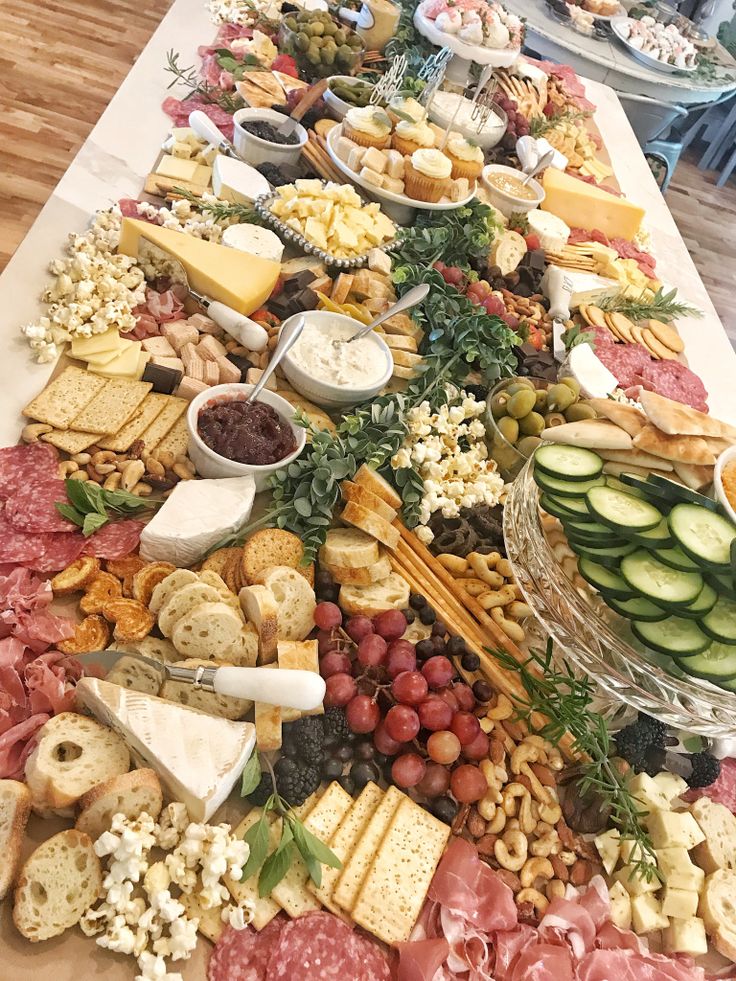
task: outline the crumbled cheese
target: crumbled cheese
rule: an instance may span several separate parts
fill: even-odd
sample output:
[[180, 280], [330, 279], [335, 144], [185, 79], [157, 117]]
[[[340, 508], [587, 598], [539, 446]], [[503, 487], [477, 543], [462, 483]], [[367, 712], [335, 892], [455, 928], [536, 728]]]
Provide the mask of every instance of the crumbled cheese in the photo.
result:
[[213, 23], [218, 24], [228, 23], [242, 25], [252, 25], [262, 18], [275, 21], [279, 21], [281, 4], [280, 0], [208, 0], [207, 5]]

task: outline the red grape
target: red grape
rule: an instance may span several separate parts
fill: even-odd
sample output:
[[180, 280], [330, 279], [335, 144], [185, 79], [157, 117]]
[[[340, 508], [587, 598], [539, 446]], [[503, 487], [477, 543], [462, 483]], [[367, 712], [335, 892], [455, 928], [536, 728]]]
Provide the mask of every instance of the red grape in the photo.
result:
[[346, 705], [346, 720], [352, 732], [361, 734], [371, 732], [375, 729], [380, 720], [380, 710], [375, 701], [365, 694], [358, 694]]
[[457, 698], [452, 689], [448, 688], [442, 690], [437, 693], [438, 697], [450, 707], [453, 713], [460, 710], [460, 706]]
[[406, 753], [396, 758], [392, 765], [391, 774], [393, 782], [398, 786], [406, 788], [412, 787], [418, 784], [425, 775], [426, 767], [425, 761], [417, 753]]
[[394, 705], [388, 711], [385, 718], [386, 731], [391, 738], [401, 742], [411, 741], [417, 734], [420, 728], [419, 718], [415, 710], [405, 705]]
[[314, 613], [314, 621], [317, 627], [322, 630], [327, 630], [341, 625], [342, 621], [342, 614], [340, 608], [336, 604], [329, 602], [321, 602], [317, 604]]
[[376, 728], [373, 734], [373, 741], [378, 752], [388, 756], [396, 755], [402, 747], [402, 743], [392, 738], [386, 730], [385, 723], [383, 719]]
[[446, 657], [438, 655], [427, 660], [423, 665], [421, 670], [431, 688], [436, 689], [440, 688], [448, 684], [454, 675], [454, 669], [452, 664]]
[[339, 673], [348, 674], [351, 672], [351, 661], [347, 654], [332, 650], [320, 659], [319, 666], [320, 673], [323, 678], [327, 679], [334, 675]]
[[[426, 680], [420, 672], [411, 670], [402, 672], [395, 676], [392, 685], [392, 693], [398, 702], [416, 707], [427, 697], [428, 687]], [[389, 674], [391, 669], [389, 663]]]
[[442, 273], [445, 282], [451, 285], [458, 286], [463, 282], [465, 274], [462, 269], [456, 266], [446, 266]]
[[320, 630], [317, 635], [318, 643], [318, 649], [319, 655], [324, 655], [337, 646], [337, 637], [331, 630], [327, 631]]
[[472, 713], [466, 712], [457, 712], [453, 717], [450, 727], [451, 731], [455, 734], [463, 746], [472, 743], [481, 731], [479, 720]]
[[371, 633], [365, 636], [358, 644], [357, 657], [360, 664], [366, 667], [373, 667], [383, 664], [386, 658], [387, 650], [387, 645], [385, 640], [377, 634]]
[[422, 728], [434, 731], [442, 730], [448, 728], [452, 720], [453, 710], [449, 705], [438, 696], [432, 694], [418, 706], [418, 714]]
[[333, 675], [326, 680], [326, 692], [324, 700], [325, 707], [335, 706], [344, 707], [356, 695], [357, 689], [355, 680], [351, 675], [344, 673], [339, 673]]
[[375, 617], [374, 621], [374, 630], [381, 636], [388, 641], [398, 639], [405, 632], [407, 625], [406, 619], [401, 611], [397, 610], [387, 610]]
[[450, 773], [448, 769], [440, 764], [431, 761], [426, 764], [426, 768], [424, 776], [416, 786], [416, 790], [423, 796], [431, 799], [447, 793], [450, 785]]
[[445, 730], [434, 732], [428, 739], [426, 748], [430, 757], [434, 762], [446, 765], [452, 764], [460, 756], [461, 746], [459, 739], [451, 731]]
[[366, 636], [373, 633], [373, 622], [368, 616], [354, 616], [349, 619], [345, 625], [345, 629], [351, 639], [358, 643]]
[[481, 730], [476, 736], [473, 741], [463, 746], [462, 751], [464, 757], [469, 760], [479, 761], [487, 757], [489, 752], [489, 738], [486, 733]]
[[386, 664], [388, 672], [392, 679], [403, 672], [416, 670], [416, 657], [414, 645], [407, 641], [403, 640], [395, 640], [388, 646], [388, 656]]
[[469, 712], [475, 708], [476, 700], [470, 687], [462, 682], [458, 682], [452, 686], [451, 690], [458, 702], [459, 707], [462, 711]]
[[478, 767], [468, 764], [464, 764], [454, 769], [451, 775], [451, 792], [459, 803], [472, 803], [482, 798], [486, 793], [488, 788], [487, 781]]

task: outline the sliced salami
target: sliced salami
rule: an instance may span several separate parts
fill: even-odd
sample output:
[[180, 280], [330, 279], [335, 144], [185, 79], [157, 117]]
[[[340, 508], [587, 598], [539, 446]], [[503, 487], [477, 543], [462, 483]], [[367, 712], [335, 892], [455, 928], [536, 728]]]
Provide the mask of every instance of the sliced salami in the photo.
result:
[[57, 477], [58, 454], [54, 447], [47, 444], [39, 444], [22, 445], [0, 448], [0, 498], [4, 499], [26, 486], [49, 477]]
[[673, 360], [653, 361], [642, 369], [641, 375], [646, 387], [665, 397], [688, 405], [703, 412], [708, 412], [707, 399], [708, 393], [700, 378], [689, 368], [680, 362]]
[[388, 957], [380, 945], [369, 936], [355, 933], [355, 943], [358, 950], [357, 964], [361, 964], [361, 978], [365, 981], [391, 981], [392, 973]]
[[285, 917], [280, 914], [259, 932], [249, 926], [240, 931], [230, 927], [226, 928], [217, 942], [210, 958], [207, 971], [207, 981], [265, 981], [268, 962], [278, 946], [281, 933], [287, 922]]
[[0, 555], [6, 563], [16, 563], [40, 572], [54, 572], [63, 568], [80, 556], [84, 543], [83, 535], [76, 531], [69, 533], [41, 533], [35, 534], [16, 530], [7, 520], [3, 511], [0, 515]]
[[83, 554], [105, 559], [120, 559], [134, 551], [138, 546], [143, 523], [135, 520], [121, 520], [106, 525], [85, 540]]
[[55, 507], [56, 502], [67, 503], [67, 498], [64, 481], [55, 475], [53, 477], [29, 482], [18, 487], [6, 502], [5, 513], [8, 521], [16, 530], [34, 533], [56, 532], [61, 533], [75, 531], [75, 525], [61, 515]]
[[364, 937], [358, 935], [340, 919], [330, 913], [314, 912], [297, 918], [289, 922], [282, 931], [278, 945], [269, 962], [265, 981], [328, 981], [333, 978], [339, 981], [349, 978], [353, 981], [384, 981], [390, 977], [385, 959], [381, 960], [376, 955], [382, 956], [381, 952]]

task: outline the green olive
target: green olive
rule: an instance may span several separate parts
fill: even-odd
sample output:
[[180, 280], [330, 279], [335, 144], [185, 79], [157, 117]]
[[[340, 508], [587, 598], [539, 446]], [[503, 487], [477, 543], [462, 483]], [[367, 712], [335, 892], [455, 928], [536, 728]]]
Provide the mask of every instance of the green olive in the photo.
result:
[[519, 436], [519, 431], [520, 425], [518, 421], [510, 416], [506, 416], [499, 419], [497, 423], [498, 430], [509, 443], [515, 444]]
[[578, 422], [584, 420], [596, 418], [596, 412], [589, 404], [583, 403], [575, 403], [568, 408], [565, 412], [565, 417], [568, 422]]
[[548, 428], [550, 428], [565, 424], [566, 422], [565, 416], [560, 412], [551, 411], [544, 416], [544, 420]]
[[507, 406], [509, 399], [507, 392], [501, 391], [494, 395], [491, 401], [491, 412], [494, 418], [497, 419], [507, 414]]
[[545, 418], [539, 413], [535, 411], [531, 411], [523, 418], [519, 420], [519, 431], [526, 437], [534, 436], [535, 437], [539, 436], [545, 427]]
[[571, 376], [559, 379], [561, 383], [567, 385], [575, 394], [576, 398], [580, 397], [581, 386], [577, 379]]
[[498, 466], [501, 471], [509, 470], [519, 464], [519, 456], [514, 448], [507, 446], [498, 447], [494, 444], [492, 455]]
[[297, 31], [297, 20], [293, 17], [289, 17], [285, 19], [284, 23], [287, 28], [292, 31]]
[[309, 49], [310, 43], [310, 38], [305, 32], [301, 32], [296, 35], [295, 42], [297, 49], [301, 51], [305, 51]]
[[311, 44], [306, 53], [306, 57], [309, 63], [313, 65], [319, 64], [321, 54], [320, 50], [312, 45]]
[[541, 442], [541, 439], [535, 435], [529, 435], [523, 437], [516, 445], [516, 450], [528, 459], [532, 455]]
[[520, 419], [530, 413], [534, 408], [536, 401], [535, 391], [528, 389], [523, 389], [513, 394], [509, 400], [507, 406], [507, 413], [516, 419]]
[[316, 22], [312, 22], [310, 26], [310, 33], [313, 37], [316, 36], [322, 36], [325, 32], [325, 26], [322, 22], [318, 21]]
[[330, 36], [334, 36], [338, 30], [337, 25], [331, 21], [325, 24], [324, 30], [324, 34]]
[[514, 379], [508, 387], [507, 385], [507, 390], [512, 394], [522, 389], [530, 389], [534, 390], [534, 383], [528, 378], [519, 377]]
[[547, 405], [547, 389], [541, 389], [536, 391], [536, 395], [535, 408], [538, 410], [545, 410]]
[[334, 64], [335, 58], [335, 50], [324, 46], [322, 49], [322, 62], [326, 65], [330, 66]]
[[547, 404], [550, 410], [563, 412], [568, 408], [576, 401], [576, 396], [568, 385], [560, 384], [556, 384], [549, 387]]
[[344, 45], [339, 46], [337, 54], [337, 59], [340, 63], [344, 64], [348, 64], [353, 56], [353, 53], [351, 49], [347, 44], [342, 44]]
[[344, 29], [339, 28], [334, 32], [334, 37], [335, 43], [339, 46], [345, 44], [347, 35]]
[[311, 46], [315, 47], [321, 50], [324, 44], [324, 40], [321, 36], [316, 36], [311, 38]]
[[362, 41], [359, 35], [355, 34], [350, 34], [347, 38], [347, 42], [352, 48], [357, 48], [362, 46]]

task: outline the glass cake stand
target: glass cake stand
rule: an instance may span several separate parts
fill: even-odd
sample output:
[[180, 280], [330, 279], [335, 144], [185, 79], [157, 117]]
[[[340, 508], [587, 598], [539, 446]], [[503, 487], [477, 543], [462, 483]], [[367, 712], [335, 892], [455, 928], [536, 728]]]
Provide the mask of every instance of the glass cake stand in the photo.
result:
[[705, 681], [687, 676], [678, 669], [673, 659], [648, 651], [634, 636], [627, 621], [606, 606], [595, 591], [580, 579], [575, 583], [567, 577], [546, 536], [540, 520], [538, 489], [532, 475], [533, 462], [529, 461], [512, 485], [504, 509], [504, 533], [508, 557], [525, 598], [543, 627], [566, 657], [582, 672], [594, 679], [614, 703], [624, 703], [658, 718], [673, 727], [711, 738], [736, 736], [736, 696]]

